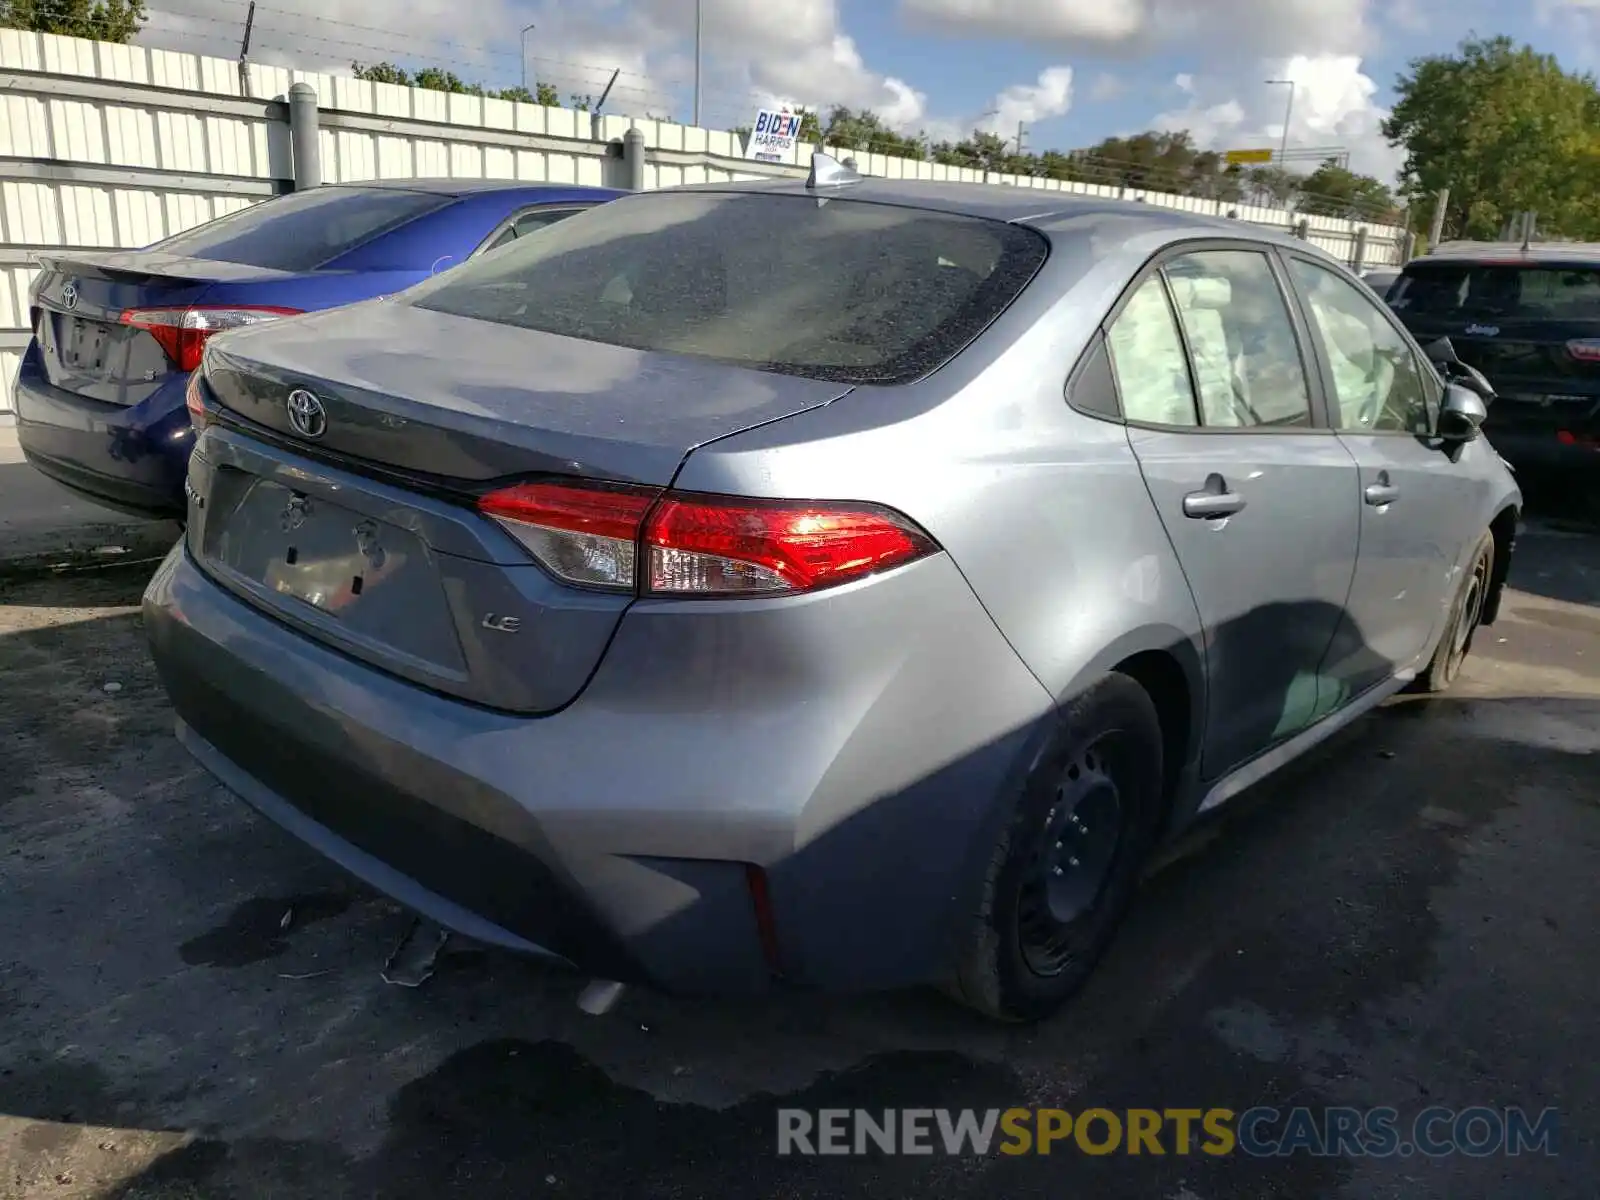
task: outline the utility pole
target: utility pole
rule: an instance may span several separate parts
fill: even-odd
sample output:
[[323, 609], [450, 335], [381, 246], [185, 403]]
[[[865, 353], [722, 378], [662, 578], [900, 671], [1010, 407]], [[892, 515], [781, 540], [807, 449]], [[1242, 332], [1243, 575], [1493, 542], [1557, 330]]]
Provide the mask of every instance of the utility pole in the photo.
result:
[[238, 60], [238, 71], [242, 95], [250, 96], [250, 87], [248, 57], [256, 8], [255, 0], [250, 0], [247, 12]]
[[703, 7], [702, 0], [695, 0], [695, 34], [694, 38], [695, 52], [693, 115], [693, 123], [695, 127], [701, 127], [701, 91], [702, 57]]
[[1023, 155], [1024, 151], [1025, 122], [1022, 119], [1018, 121], [1016, 144], [1017, 146], [1016, 152], [1019, 158]]
[[1288, 149], [1290, 128], [1296, 85], [1294, 81], [1285, 79], [1266, 80], [1266, 84], [1287, 86], [1289, 90], [1285, 114], [1279, 159], [1280, 167], [1286, 165], [1286, 158]]
[[519, 40], [521, 67], [521, 82], [522, 88], [526, 93], [528, 80], [527, 69], [527, 58], [526, 37], [527, 33], [535, 28], [535, 24], [531, 23], [521, 29]]
[[1434, 251], [1440, 243], [1443, 237], [1446, 210], [1449, 202], [1450, 188], [1442, 188], [1437, 193], [1430, 227], [1428, 249], [1430, 253]]

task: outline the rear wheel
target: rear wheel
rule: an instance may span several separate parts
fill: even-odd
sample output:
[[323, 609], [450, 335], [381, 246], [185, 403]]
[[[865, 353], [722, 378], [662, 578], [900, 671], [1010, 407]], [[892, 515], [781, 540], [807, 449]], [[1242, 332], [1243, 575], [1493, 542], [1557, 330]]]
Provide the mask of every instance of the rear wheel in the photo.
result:
[[1083, 985], [1116, 929], [1135, 890], [1160, 816], [1163, 774], [1161, 729], [1155, 706], [1143, 688], [1128, 676], [1112, 673], [1067, 707], [1049, 746], [1024, 787], [1011, 822], [993, 849], [979, 907], [964, 930], [957, 974], [948, 990], [960, 1001], [988, 1015], [1010, 1021], [1035, 1021], [1055, 1011]]
[[1475, 548], [1471, 563], [1459, 589], [1442, 637], [1431, 661], [1417, 681], [1415, 691], [1438, 694], [1448, 689], [1459, 675], [1480, 622], [1492, 582], [1494, 561], [1494, 542], [1491, 534], [1485, 531]]

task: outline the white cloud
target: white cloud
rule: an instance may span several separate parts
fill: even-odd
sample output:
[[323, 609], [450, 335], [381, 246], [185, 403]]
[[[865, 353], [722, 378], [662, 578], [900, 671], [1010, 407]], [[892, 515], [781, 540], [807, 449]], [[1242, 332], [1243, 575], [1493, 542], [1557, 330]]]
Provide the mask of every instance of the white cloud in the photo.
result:
[[[1329, 54], [1263, 62], [1259, 79], [1288, 79], [1295, 83], [1289, 133], [1289, 149], [1336, 148], [1349, 152], [1351, 169], [1392, 184], [1402, 156], [1383, 139], [1380, 127], [1388, 112], [1375, 102], [1377, 84], [1361, 70], [1362, 62], [1358, 56]], [[1154, 128], [1166, 130], [1188, 129], [1199, 146], [1213, 149], [1277, 147], [1282, 141], [1287, 89], [1262, 83], [1241, 92], [1236, 79], [1210, 77], [1194, 81], [1188, 107], [1161, 113], [1151, 123]]]
[[981, 128], [1007, 136], [1013, 136], [1019, 122], [1029, 124], [1066, 113], [1072, 105], [1073, 70], [1066, 66], [1052, 66], [1042, 71], [1033, 85], [1021, 84], [1010, 86], [996, 96]]
[[1073, 0], [899, 0], [902, 13], [925, 25], [961, 33], [980, 32], [1023, 39], [1106, 46], [1136, 46], [1140, 44], [1205, 42], [1247, 47], [1260, 54], [1291, 53], [1312, 48], [1325, 52], [1363, 49], [1369, 40], [1368, 0], [1107, 0], [1099, 4]]
[[1115, 99], [1125, 93], [1127, 86], [1121, 78], [1109, 72], [1101, 72], [1094, 80], [1089, 90], [1090, 101], [1101, 103]]

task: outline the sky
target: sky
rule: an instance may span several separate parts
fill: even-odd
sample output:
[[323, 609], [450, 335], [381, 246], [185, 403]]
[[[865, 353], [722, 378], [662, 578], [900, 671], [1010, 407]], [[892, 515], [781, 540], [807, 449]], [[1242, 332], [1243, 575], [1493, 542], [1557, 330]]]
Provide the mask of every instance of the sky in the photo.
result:
[[[716, 129], [749, 124], [758, 106], [782, 102], [828, 110], [833, 104], [870, 108], [897, 130], [955, 139], [979, 128], [1022, 140], [1026, 150], [1073, 149], [1145, 129], [1188, 130], [1204, 149], [1264, 148], [1280, 145], [1287, 111], [1291, 150], [1344, 150], [1352, 168], [1392, 183], [1401, 158], [1379, 132], [1397, 76], [1414, 56], [1449, 52], [1464, 36], [1507, 34], [1582, 70], [1600, 66], [1600, 0], [1537, 0], [1524, 8], [1480, 0], [787, 0], [257, 0], [251, 58], [317, 70], [347, 70], [352, 61], [441, 66], [494, 88], [546, 79], [566, 94], [597, 95], [618, 70], [606, 111], [693, 121], [697, 11], [700, 31], [700, 123]], [[235, 58], [249, 0], [147, 0], [151, 18], [140, 42]]]

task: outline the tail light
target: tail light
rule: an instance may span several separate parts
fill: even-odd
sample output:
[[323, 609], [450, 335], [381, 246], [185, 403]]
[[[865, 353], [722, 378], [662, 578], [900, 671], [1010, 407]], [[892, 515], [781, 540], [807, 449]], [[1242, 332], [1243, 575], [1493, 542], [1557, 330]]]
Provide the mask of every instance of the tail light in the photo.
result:
[[659, 596], [735, 597], [805, 593], [841, 584], [938, 552], [939, 547], [928, 535], [901, 514], [875, 505], [778, 501], [669, 492], [658, 495], [654, 489], [541, 482], [516, 485], [480, 498], [479, 510], [493, 518], [558, 578], [577, 585]]
[[1577, 361], [1591, 363], [1600, 363], [1600, 339], [1575, 339], [1567, 342], [1566, 346], [1568, 354]]
[[190, 372], [199, 366], [205, 341], [216, 332], [248, 326], [300, 313], [297, 309], [266, 306], [241, 307], [225, 306], [184, 306], [129, 309], [120, 314], [120, 323], [149, 331], [160, 345], [173, 365], [180, 370]]

